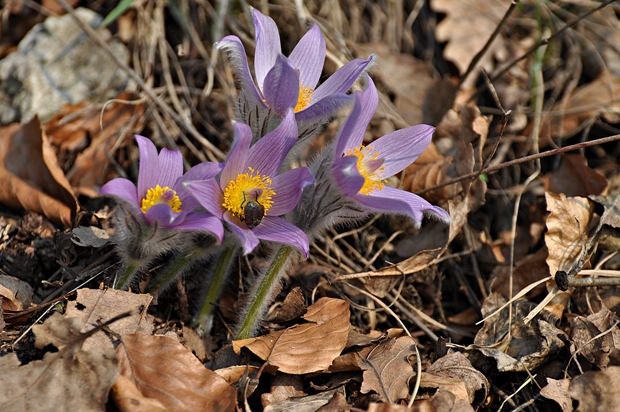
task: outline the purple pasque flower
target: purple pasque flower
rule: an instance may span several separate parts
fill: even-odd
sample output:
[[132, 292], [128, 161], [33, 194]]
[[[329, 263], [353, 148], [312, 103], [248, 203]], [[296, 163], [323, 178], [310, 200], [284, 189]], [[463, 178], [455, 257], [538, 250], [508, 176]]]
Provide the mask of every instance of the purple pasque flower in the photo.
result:
[[306, 234], [290, 223], [279, 217], [291, 211], [297, 204], [305, 186], [314, 183], [314, 177], [308, 168], [301, 167], [278, 174], [285, 157], [297, 140], [297, 128], [292, 109], [289, 109], [280, 126], [266, 135], [251, 147], [252, 133], [248, 125], [238, 122], [234, 123], [236, 139], [221, 173], [219, 183], [215, 180], [198, 181], [186, 183], [187, 188], [205, 209], [227, 222], [229, 227], [241, 240], [246, 253], [251, 252], [258, 244], [260, 239], [293, 245], [302, 251], [307, 258], [309, 250], [309, 242]]
[[221, 241], [223, 237], [223, 227], [220, 220], [211, 214], [193, 211], [199, 204], [188, 192], [183, 183], [189, 180], [206, 179], [213, 179], [221, 170], [223, 166], [218, 163], [205, 162], [191, 168], [187, 173], [183, 174], [183, 161], [182, 154], [177, 150], [169, 150], [164, 147], [158, 155], [156, 147], [149, 139], [139, 135], [134, 135], [138, 144], [140, 156], [138, 183], [137, 187], [130, 180], [123, 178], [116, 178], [106, 183], [100, 190], [100, 194], [117, 196], [126, 200], [132, 210], [137, 214], [143, 216], [147, 223], [152, 226], [181, 230], [205, 230], [211, 232]]
[[367, 87], [363, 92], [356, 92], [354, 108], [342, 127], [338, 136], [334, 153], [332, 173], [341, 192], [365, 207], [377, 212], [403, 214], [411, 217], [418, 226], [426, 212], [446, 222], [450, 220], [448, 213], [441, 208], [432, 205], [422, 198], [410, 192], [386, 186], [385, 179], [401, 171], [415, 161], [431, 142], [434, 127], [427, 125], [417, 125], [389, 133], [366, 146], [362, 144], [365, 131], [378, 106], [378, 96], [377, 91], [370, 77], [366, 75]]
[[253, 16], [256, 46], [254, 60], [256, 85], [252, 78], [243, 44], [239, 38], [231, 35], [216, 43], [216, 47], [227, 51], [232, 63], [235, 74], [241, 86], [243, 96], [251, 107], [241, 107], [241, 119], [252, 126], [265, 127], [257, 117], [265, 116], [265, 111], [270, 110], [282, 118], [289, 108], [293, 108], [297, 123], [321, 122], [328, 118], [343, 105], [351, 101], [351, 96], [346, 93], [368, 66], [374, 57], [353, 60], [342, 67], [317, 88], [322, 71], [326, 54], [325, 38], [316, 23], [302, 38], [293, 50], [288, 58], [282, 54], [279, 33], [274, 21], [253, 8]]

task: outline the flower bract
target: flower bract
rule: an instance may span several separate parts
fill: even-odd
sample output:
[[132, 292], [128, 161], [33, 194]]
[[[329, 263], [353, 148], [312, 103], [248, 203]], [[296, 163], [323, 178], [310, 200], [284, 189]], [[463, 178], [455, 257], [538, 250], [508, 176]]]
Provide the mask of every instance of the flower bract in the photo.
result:
[[354, 108], [340, 130], [335, 146], [332, 173], [341, 192], [372, 211], [408, 215], [419, 226], [424, 214], [428, 213], [444, 221], [449, 221], [450, 217], [442, 208], [432, 205], [422, 198], [412, 193], [385, 185], [385, 179], [401, 171], [415, 161], [431, 142], [434, 127], [426, 125], [418, 125], [395, 131], [384, 136], [367, 145], [363, 144], [364, 133], [378, 106], [378, 96], [377, 91], [370, 77], [366, 76], [367, 88], [362, 92], [356, 92]]
[[221, 241], [223, 236], [223, 227], [219, 219], [208, 213], [194, 211], [199, 204], [188, 192], [183, 183], [189, 180], [212, 179], [223, 169], [221, 164], [208, 162], [202, 163], [190, 169], [187, 173], [183, 174], [183, 159], [180, 151], [163, 148], [159, 154], [154, 144], [145, 137], [136, 134], [135, 138], [138, 144], [140, 157], [138, 182], [137, 186], [129, 180], [124, 178], [117, 178], [110, 181], [101, 188], [100, 193], [106, 195], [113, 195], [124, 199], [135, 213], [141, 215], [149, 225], [180, 230], [205, 230], [211, 232]]
[[292, 109], [289, 109], [281, 125], [250, 147], [252, 139], [252, 132], [248, 125], [238, 122], [234, 123], [236, 139], [221, 173], [219, 181], [214, 180], [187, 182], [187, 188], [205, 209], [227, 222], [229, 227], [240, 239], [246, 253], [252, 251], [258, 244], [260, 239], [293, 245], [307, 256], [309, 249], [308, 239], [305, 233], [280, 217], [293, 209], [301, 196], [304, 187], [314, 182], [314, 177], [308, 168], [302, 167], [278, 174], [285, 157], [297, 140], [297, 128]]

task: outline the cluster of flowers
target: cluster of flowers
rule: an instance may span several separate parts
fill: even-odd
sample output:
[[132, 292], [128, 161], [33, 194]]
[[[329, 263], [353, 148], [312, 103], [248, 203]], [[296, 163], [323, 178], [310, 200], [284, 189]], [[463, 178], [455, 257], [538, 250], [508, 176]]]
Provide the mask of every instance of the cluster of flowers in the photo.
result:
[[[426, 125], [417, 125], [388, 134], [366, 146], [363, 142], [364, 133], [378, 105], [378, 95], [372, 80], [365, 73], [372, 59], [355, 59], [344, 66], [318, 87], [326, 52], [324, 36], [316, 24], [306, 33], [288, 57], [282, 55], [277, 27], [272, 19], [253, 9], [256, 46], [254, 61], [255, 82], [251, 74], [243, 45], [237, 36], [226, 36], [215, 46], [227, 52], [240, 88], [234, 143], [225, 163], [201, 163], [183, 174], [183, 160], [180, 152], [164, 149], [158, 154], [155, 145], [145, 137], [136, 136], [140, 154], [138, 185], [124, 178], [113, 179], [101, 188], [101, 193], [122, 197], [132, 219], [140, 227], [141, 239], [134, 253], [127, 253], [128, 267], [136, 268], [148, 261], [144, 256], [157, 254], [156, 243], [179, 248], [179, 239], [163, 242], [177, 233], [210, 233], [211, 244], [240, 245], [245, 254], [251, 252], [261, 240], [290, 245], [307, 257], [310, 239], [338, 222], [356, 220], [373, 213], [394, 213], [409, 216], [419, 226], [425, 213], [449, 222], [449, 215], [442, 209], [409, 192], [386, 186], [385, 179], [401, 171], [415, 160], [430, 143], [434, 128]], [[287, 158], [294, 148], [308, 143], [343, 106], [353, 107], [337, 136], [307, 167], [290, 168]], [[364, 90], [346, 94], [359, 78]], [[119, 286], [124, 287], [131, 279], [126, 275]], [[127, 215], [116, 226], [127, 226]], [[132, 236], [120, 230], [125, 238]]]

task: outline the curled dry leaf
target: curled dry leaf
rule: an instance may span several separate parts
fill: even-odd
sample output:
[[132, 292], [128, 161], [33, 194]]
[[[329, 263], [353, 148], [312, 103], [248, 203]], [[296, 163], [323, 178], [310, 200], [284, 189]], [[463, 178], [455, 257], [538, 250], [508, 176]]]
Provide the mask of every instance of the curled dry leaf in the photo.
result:
[[133, 381], [126, 376], [120, 375], [112, 388], [111, 396], [114, 400], [117, 407], [121, 412], [169, 412], [169, 409], [165, 408], [158, 400], [145, 397], [138, 389]]
[[608, 366], [610, 362], [610, 356], [617, 358], [619, 354], [620, 346], [620, 331], [615, 323], [615, 313], [603, 306], [601, 310], [585, 318], [578, 316], [570, 317], [572, 342], [571, 347], [572, 354], [577, 351], [591, 363], [602, 369]]
[[55, 153], [42, 131], [38, 120], [36, 117], [27, 124], [13, 124], [0, 129], [0, 191], [0, 202], [12, 207], [43, 214], [50, 219], [69, 227], [73, 221], [72, 216], [77, 212], [79, 204], [70, 184], [59, 165]]
[[[471, 362], [475, 365], [482, 361], [478, 356], [481, 355], [495, 359], [499, 372], [517, 372], [530, 371], [558, 356], [568, 338], [563, 331], [554, 326], [558, 319], [545, 310], [535, 317], [534, 321], [528, 324], [524, 324], [524, 318], [536, 307], [534, 303], [518, 300], [513, 305], [512, 319], [509, 318], [509, 310], [507, 306], [497, 314], [485, 320], [484, 326], [480, 329], [475, 338], [472, 348], [477, 350], [470, 355]], [[496, 293], [492, 293], [483, 303], [482, 313], [486, 316], [494, 312], [506, 303], [507, 299]]]
[[21, 310], [28, 309], [31, 305], [34, 292], [32, 288], [29, 284], [14, 277], [0, 274], [0, 295], [2, 310], [20, 311]]
[[620, 382], [620, 367], [616, 366], [611, 366], [603, 371], [589, 371], [574, 378], [570, 384], [569, 391], [571, 398], [578, 402], [578, 406], [574, 412], [601, 412], [616, 411], [620, 410], [620, 392], [618, 389], [618, 382]]
[[304, 385], [303, 378], [297, 375], [277, 374], [271, 382], [271, 391], [268, 393], [263, 393], [261, 396], [261, 403], [264, 409], [270, 406], [277, 406], [293, 398], [297, 398], [308, 395], [304, 391]]
[[[46, 135], [50, 138], [50, 143], [58, 149], [58, 156], [66, 173], [67, 178], [74, 188], [89, 195], [96, 195], [95, 188], [105, 184], [112, 150], [122, 136], [129, 136], [142, 130], [144, 104], [128, 104], [123, 102], [115, 101], [105, 105], [105, 111], [102, 106], [87, 102], [82, 102], [76, 105], [63, 105], [55, 116], [43, 125]], [[115, 99], [130, 101], [135, 99], [131, 93], [122, 92]]]
[[[439, 13], [445, 13], [446, 17], [437, 26], [436, 34], [438, 41], [448, 43], [445, 48], [443, 54], [446, 59], [451, 61], [458, 67], [460, 72], [464, 73], [475, 55], [481, 50], [498, 25], [508, 8], [508, 4], [504, 2], [489, 2], [482, 0], [434, 0], [429, 3], [433, 10]], [[500, 50], [505, 50], [505, 39], [500, 35], [495, 40], [476, 67], [482, 67], [489, 72], [493, 69], [493, 59], [497, 57]]]
[[409, 397], [409, 381], [415, 374], [412, 366], [409, 361], [410, 357], [415, 355], [415, 341], [409, 335], [394, 339], [390, 339], [374, 347], [367, 347], [355, 353], [357, 362], [360, 368], [364, 370], [361, 391], [363, 393], [376, 392], [384, 400], [391, 403], [396, 403]]
[[572, 401], [569, 393], [570, 379], [555, 380], [551, 378], [547, 378], [547, 385], [541, 389], [540, 394], [545, 398], [553, 400], [559, 404], [563, 412], [573, 412]]
[[210, 370], [205, 368], [194, 355], [173, 339], [163, 336], [154, 336], [142, 334], [130, 334], [122, 337], [122, 344], [117, 347], [116, 352], [121, 369], [121, 374], [134, 382], [141, 393], [148, 398], [154, 398], [171, 411], [211, 411], [215, 412], [236, 411], [236, 390], [221, 377]]
[[454, 411], [463, 412], [473, 412], [474, 408], [470, 404], [468, 397], [468, 393], [464, 380], [427, 373], [422, 373], [421, 382], [420, 384], [422, 388], [431, 388], [437, 390], [431, 401], [436, 411], [441, 412], [450, 412]]
[[601, 195], [605, 192], [609, 185], [609, 183], [604, 175], [588, 166], [587, 160], [584, 156], [577, 154], [562, 154], [562, 162], [559, 169], [544, 176], [543, 181], [546, 192], [562, 193], [569, 197], [578, 196]]
[[[154, 327], [153, 316], [147, 313], [147, 309], [153, 298], [150, 294], [137, 294], [114, 289], [84, 289], [78, 289], [76, 299], [68, 302], [66, 316], [79, 319], [83, 331], [91, 329], [92, 325], [96, 325], [105, 320], [126, 312], [131, 312], [131, 316], [126, 317], [112, 324], [108, 328], [117, 336], [136, 333], [152, 334]], [[84, 345], [85, 349], [93, 347], [113, 350], [115, 346], [111, 334], [100, 331], [87, 339]]]
[[[546, 262], [548, 256], [548, 252], [546, 248], [542, 248], [534, 254], [527, 255], [516, 262], [516, 266], [513, 270], [513, 287], [512, 292], [514, 296], [526, 287], [544, 278], [549, 276], [549, 268]], [[509, 298], [510, 267], [506, 266], [498, 266], [495, 269], [492, 277], [489, 282], [491, 291], [502, 294], [502, 295]], [[532, 297], [538, 296], [546, 290], [544, 284], [540, 284], [526, 295]]]
[[559, 138], [567, 138], [573, 136], [595, 120], [602, 116], [611, 122], [618, 123], [617, 114], [620, 110], [620, 105], [617, 97], [620, 93], [620, 77], [610, 73], [606, 72], [594, 81], [576, 89], [569, 98], [554, 105], [541, 130], [541, 137], [552, 139]]
[[[403, 172], [403, 189], [414, 193], [435, 186], [451, 179], [448, 173], [453, 161], [453, 157], [445, 157], [438, 152], [435, 145], [432, 141], [427, 148], [416, 161], [407, 167]], [[455, 197], [457, 185], [450, 185], [428, 192], [423, 196], [432, 204]]]
[[278, 332], [256, 338], [252, 338], [233, 342], [233, 347], [236, 353], [240, 352], [241, 348], [245, 347], [268, 363], [267, 370], [276, 370], [291, 374], [303, 374], [327, 370], [335, 358], [339, 356], [346, 344], [350, 327], [350, 314], [348, 302], [339, 299], [327, 298], [321, 298], [314, 304], [310, 306], [303, 318], [311, 323], [296, 325]]
[[467, 358], [461, 352], [452, 352], [440, 358], [426, 369], [426, 375], [430, 374], [463, 382], [466, 390], [466, 401], [477, 409], [485, 400], [490, 390], [490, 385], [483, 373], [475, 369]]
[[7, 411], [104, 411], [108, 392], [118, 376], [118, 367], [113, 352], [85, 351], [81, 349], [85, 336], [80, 333], [79, 321], [55, 313], [42, 324], [32, 327], [36, 337], [36, 346], [41, 348], [51, 343], [58, 348], [58, 352], [45, 354], [43, 360], [34, 361], [22, 366], [16, 355], [12, 353], [0, 358], [0, 410]]
[[549, 253], [547, 260], [551, 275], [560, 270], [569, 272], [584, 252], [584, 247], [587, 243], [587, 232], [594, 210], [594, 205], [589, 199], [580, 197], [569, 198], [563, 194], [545, 193], [547, 209], [550, 213], [546, 221], [547, 231], [545, 235], [545, 240]]

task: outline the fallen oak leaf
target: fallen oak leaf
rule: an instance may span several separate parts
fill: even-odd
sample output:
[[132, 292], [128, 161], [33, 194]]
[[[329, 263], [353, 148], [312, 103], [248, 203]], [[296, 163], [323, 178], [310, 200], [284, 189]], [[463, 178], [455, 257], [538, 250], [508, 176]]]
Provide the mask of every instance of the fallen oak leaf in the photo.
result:
[[[0, 358], [0, 411], [66, 411], [70, 410], [83, 411], [104, 411], [108, 392], [118, 376], [118, 367], [113, 352], [89, 351], [82, 350], [82, 344], [87, 337], [105, 325], [96, 328], [87, 333], [80, 333], [80, 328], [76, 319], [64, 317], [56, 312], [42, 324], [33, 326], [33, 331], [36, 337], [35, 345], [38, 349], [53, 343], [60, 351], [46, 353], [43, 360], [34, 361], [22, 366], [14, 353]], [[106, 325], [118, 319], [118, 317], [106, 322]]]
[[[236, 390], [223, 378], [214, 372], [204, 367], [200, 361], [180, 343], [171, 338], [164, 336], [154, 336], [136, 333], [125, 335], [122, 339], [122, 344], [117, 347], [116, 354], [121, 370], [121, 375], [131, 380], [145, 397], [156, 399], [166, 408], [172, 411], [203, 411], [224, 412], [236, 410]], [[115, 398], [118, 403], [122, 400]]]
[[251, 338], [233, 342], [233, 348], [238, 355], [243, 346], [267, 362], [267, 371], [277, 371], [292, 374], [303, 374], [327, 370], [335, 358], [339, 356], [347, 342], [350, 326], [350, 314], [348, 302], [339, 299], [327, 298], [322, 298], [309, 307], [303, 318], [311, 323], [296, 325], [278, 332], [256, 338]]
[[71, 186], [59, 165], [53, 149], [42, 131], [38, 120], [36, 117], [27, 124], [13, 124], [0, 129], [0, 185], [3, 189], [0, 193], [0, 202], [15, 208], [19, 208], [45, 215], [50, 219], [62, 223], [66, 226], [70, 226], [73, 221], [73, 217], [79, 208], [79, 204]]

